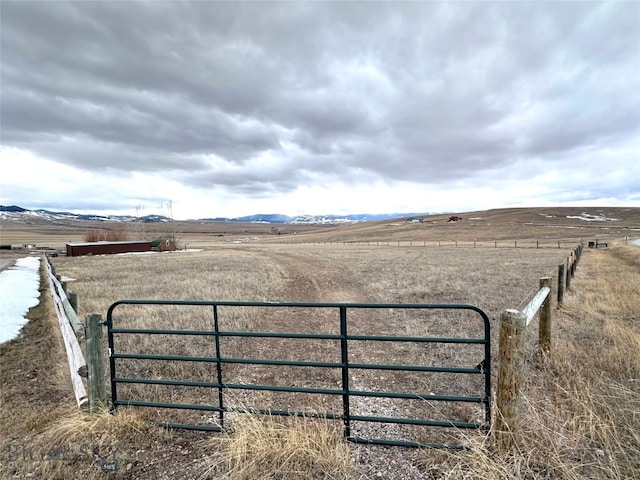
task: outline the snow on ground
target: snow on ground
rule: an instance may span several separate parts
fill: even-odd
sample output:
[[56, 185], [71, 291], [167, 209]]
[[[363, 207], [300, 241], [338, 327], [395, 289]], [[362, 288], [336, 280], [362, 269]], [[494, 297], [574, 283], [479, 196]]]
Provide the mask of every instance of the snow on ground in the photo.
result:
[[40, 278], [39, 274], [40, 258], [33, 256], [18, 259], [13, 267], [0, 272], [0, 344], [8, 341], [18, 336], [22, 327], [28, 322], [25, 316], [31, 307], [38, 305]]
[[607, 216], [603, 214], [593, 215], [584, 212], [577, 216], [566, 216], [566, 218], [573, 219], [578, 219], [583, 220], [588, 222], [597, 221], [601, 222], [608, 221], [614, 221], [619, 219], [605, 217]]

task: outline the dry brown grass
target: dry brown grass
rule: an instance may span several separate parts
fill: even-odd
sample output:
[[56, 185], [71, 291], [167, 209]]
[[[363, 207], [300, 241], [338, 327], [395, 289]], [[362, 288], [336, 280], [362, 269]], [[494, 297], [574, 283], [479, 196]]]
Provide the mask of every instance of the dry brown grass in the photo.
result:
[[582, 479], [635, 479], [640, 468], [640, 386], [638, 379], [640, 364], [640, 327], [638, 323], [640, 272], [637, 267], [640, 257], [640, 251], [636, 247], [616, 246], [607, 250], [587, 250], [572, 284], [572, 291], [558, 315], [555, 324], [552, 356], [544, 363], [537, 363], [531, 347], [521, 410], [521, 433], [517, 450], [506, 455], [496, 452], [489, 442], [471, 441], [469, 450], [462, 453], [439, 452], [435, 458], [431, 452], [424, 452], [424, 467], [436, 478], [482, 479], [486, 478], [503, 479], [546, 478], [575, 480]]
[[[55, 259], [58, 272], [77, 280], [70, 283], [81, 299], [87, 298], [96, 303], [80, 302], [82, 314], [105, 310], [111, 302], [121, 298], [224, 299], [286, 301], [352, 301], [382, 303], [473, 303], [482, 306], [494, 320], [503, 308], [519, 304], [536, 289], [538, 277], [552, 273], [567, 253], [552, 249], [510, 249], [397, 247], [324, 245], [261, 246], [227, 247], [218, 250], [157, 256], [144, 255]], [[477, 316], [441, 311], [432, 313], [399, 311], [395, 312], [354, 312], [349, 319], [351, 333], [451, 336], [451, 325], [456, 324], [456, 335], [481, 337], [482, 325]], [[392, 344], [378, 345], [362, 342], [351, 349], [351, 362], [409, 363], [446, 365], [472, 366], [482, 361], [482, 348], [436, 345], [426, 349], [418, 345]], [[362, 371], [351, 387], [366, 389], [391, 388], [396, 391], [483, 396], [482, 379], [443, 374], [406, 374], [400, 377]], [[220, 315], [223, 329], [338, 332], [337, 317], [308, 312], [255, 313], [234, 310]], [[474, 404], [451, 405], [435, 402], [353, 399], [353, 412], [366, 415], [383, 407], [387, 414], [438, 420], [482, 421], [483, 410]], [[225, 356], [340, 361], [338, 346], [308, 342], [247, 340], [225, 343]], [[134, 328], [210, 328], [212, 312], [208, 309], [124, 306], [116, 318], [119, 325]], [[252, 382], [333, 388], [340, 379], [338, 371], [275, 367], [225, 367], [225, 382]], [[166, 336], [117, 338], [117, 350], [128, 352], [205, 356], [213, 354], [209, 338]], [[197, 362], [162, 364], [142, 360], [120, 365], [119, 376], [212, 381], [215, 375], [211, 364]], [[127, 384], [120, 387], [118, 397], [184, 403], [207, 403], [208, 389]], [[451, 443], [468, 440], [462, 432], [433, 429], [354, 425], [354, 434]], [[317, 396], [274, 394], [251, 407], [306, 409], [318, 402]], [[217, 416], [164, 411], [157, 414], [161, 420], [210, 423]], [[333, 399], [324, 406], [331, 411], [340, 411], [339, 399]], [[289, 324], [273, 322], [288, 315]], [[313, 279], [307, 286], [301, 275]], [[244, 401], [254, 401], [250, 395], [243, 396]], [[174, 287], [175, 278], [185, 278]]]
[[85, 233], [84, 237], [84, 241], [88, 242], [109, 241], [124, 241], [129, 239], [127, 233], [122, 229], [101, 229], [99, 230], [89, 230]]
[[[506, 454], [495, 451], [491, 439], [468, 432], [452, 432], [453, 437], [469, 447], [464, 452], [420, 451], [349, 445], [339, 441], [338, 422], [320, 422], [307, 419], [274, 419], [243, 414], [234, 415], [235, 435], [216, 434], [212, 443], [196, 441], [188, 447], [209, 458], [198, 466], [198, 474], [217, 478], [371, 478], [380, 472], [384, 478], [467, 479], [631, 479], [640, 468], [640, 398], [639, 249], [617, 245], [605, 250], [587, 250], [560, 311], [555, 310], [552, 356], [542, 364], [535, 357], [536, 322], [530, 326], [527, 371], [522, 407], [522, 435], [516, 451]], [[81, 315], [105, 312], [110, 303], [123, 298], [155, 298], [221, 300], [414, 302], [425, 303], [456, 302], [477, 304], [489, 314], [496, 335], [498, 315], [503, 308], [521, 308], [536, 290], [540, 276], [556, 276], [557, 267], [569, 251], [547, 248], [435, 247], [416, 241], [414, 245], [265, 245], [261, 242], [242, 245], [221, 244], [201, 252], [103, 257], [56, 258], [57, 273], [74, 278], [69, 287], [79, 295]], [[349, 319], [352, 332], [382, 333], [386, 332], [444, 334], [453, 326], [461, 335], [478, 328], [463, 316], [394, 314], [355, 314]], [[334, 331], [333, 317], [301, 310], [290, 318], [278, 312], [277, 317], [241, 310], [224, 312], [225, 328], [267, 329], [282, 330], [303, 328], [306, 321], [311, 331]], [[131, 307], [115, 319], [130, 327], [181, 327], [207, 328], [211, 312]], [[438, 363], [458, 354], [464, 363], [474, 360], [478, 352], [428, 351], [392, 346], [384, 350], [364, 346], [351, 349], [354, 356], [393, 364], [405, 356]], [[288, 347], [275, 341], [264, 347], [244, 341], [229, 344], [230, 354], [266, 358], [284, 353], [291, 359], [332, 358], [332, 350], [312, 344]], [[207, 342], [165, 337], [118, 339], [119, 348], [162, 353], [212, 354]], [[276, 381], [302, 385], [322, 380], [331, 383], [333, 378], [316, 372], [244, 367], [228, 369], [229, 378], [245, 381]], [[124, 458], [135, 466], [158, 462], [158, 468], [138, 472], [137, 478], [163, 477], [163, 455], [149, 445], [165, 441], [153, 428], [133, 451], [125, 449]], [[156, 370], [151, 364], [140, 364], [118, 373], [142, 373], [174, 378], [212, 380], [211, 366], [190, 364]], [[263, 394], [259, 398], [239, 395], [238, 404], [261, 408], [318, 408], [318, 398]], [[212, 401], [206, 389], [178, 389], [142, 388], [122, 393], [196, 403]], [[409, 391], [447, 390], [453, 382], [408, 376], [404, 379], [388, 378]], [[425, 406], [381, 402], [376, 408], [389, 408], [404, 414], [423, 415]], [[93, 427], [94, 438], [103, 438], [109, 430], [125, 439], [137, 439], [136, 429], [123, 431]], [[74, 429], [51, 420], [40, 431], [65, 432], [72, 438]], [[153, 420], [178, 420], [191, 417], [152, 409]], [[361, 388], [380, 385], [380, 380], [363, 374], [357, 378]], [[383, 432], [427, 440], [426, 433], [409, 430]], [[82, 466], [75, 464], [43, 477], [62, 478]], [[328, 459], [320, 471], [309, 465], [320, 450]], [[193, 471], [184, 466], [172, 478], [193, 478]], [[365, 410], [376, 405], [354, 401], [352, 408]], [[185, 442], [186, 435], [175, 433], [172, 442]], [[478, 416], [476, 411], [457, 411], [456, 415]], [[429, 416], [440, 405], [426, 405]], [[216, 419], [197, 417], [198, 421], [215, 423]], [[471, 391], [478, 386], [470, 383], [461, 386]], [[351, 452], [350, 461], [345, 460], [343, 448]], [[90, 428], [84, 419], [76, 424]], [[136, 448], [150, 453], [138, 455]]]
[[312, 418], [261, 416], [250, 413], [233, 413], [230, 420], [234, 433], [214, 438], [205, 443], [216, 452], [202, 464], [203, 474], [201, 478], [243, 480], [263, 479], [310, 480], [320, 479], [347, 480], [353, 478], [355, 467], [348, 445], [343, 441], [341, 430], [326, 420]]

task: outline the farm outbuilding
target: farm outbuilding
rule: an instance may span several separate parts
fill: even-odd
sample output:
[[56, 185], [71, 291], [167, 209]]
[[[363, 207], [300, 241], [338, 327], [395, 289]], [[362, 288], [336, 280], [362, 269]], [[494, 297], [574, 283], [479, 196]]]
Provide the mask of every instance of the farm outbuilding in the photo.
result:
[[66, 248], [67, 256], [99, 255], [135, 252], [146, 252], [152, 250], [151, 241], [100, 241], [96, 242], [67, 243]]
[[170, 239], [159, 238], [152, 241], [151, 244], [152, 250], [164, 252], [165, 251], [174, 251], [177, 249], [176, 245], [174, 241]]

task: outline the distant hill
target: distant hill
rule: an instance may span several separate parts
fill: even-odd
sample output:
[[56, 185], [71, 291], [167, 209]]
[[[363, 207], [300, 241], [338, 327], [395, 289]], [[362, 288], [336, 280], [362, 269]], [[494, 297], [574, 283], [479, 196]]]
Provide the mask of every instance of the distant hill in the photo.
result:
[[348, 223], [383, 220], [395, 218], [415, 216], [430, 215], [426, 213], [393, 213], [389, 214], [358, 214], [336, 215], [332, 214], [324, 215], [306, 215], [290, 216], [279, 214], [258, 214], [247, 216], [231, 218], [222, 217], [199, 219], [202, 221], [227, 222], [263, 223], [276, 224], [331, 224]]
[[61, 212], [51, 211], [43, 209], [31, 210], [16, 206], [6, 206], [0, 205], [0, 218], [7, 219], [19, 220], [24, 217], [37, 218], [44, 220], [75, 220], [98, 221], [107, 221], [128, 222], [141, 221], [145, 223], [152, 223], [165, 222], [171, 219], [160, 215], [147, 215], [142, 217], [115, 215], [79, 214], [68, 212]]
[[21, 213], [27, 211], [27, 210], [21, 207], [13, 205], [14, 206], [4, 206], [0, 205], [0, 212], [4, 212]]
[[[334, 224], [384, 220], [394, 218], [429, 215], [428, 213], [408, 213], [370, 214], [330, 215], [308, 215], [290, 216], [279, 214], [258, 214], [232, 218], [226, 217], [204, 218], [197, 220], [204, 222], [234, 222], [280, 224]], [[132, 222], [141, 220], [146, 223], [154, 223], [171, 221], [168, 217], [157, 215], [148, 215], [139, 218], [134, 216], [85, 214], [79, 214], [68, 212], [59, 212], [42, 209], [30, 210], [17, 206], [0, 206], [0, 218], [19, 220], [23, 216], [38, 217], [44, 220], [77, 220], [100, 221]]]

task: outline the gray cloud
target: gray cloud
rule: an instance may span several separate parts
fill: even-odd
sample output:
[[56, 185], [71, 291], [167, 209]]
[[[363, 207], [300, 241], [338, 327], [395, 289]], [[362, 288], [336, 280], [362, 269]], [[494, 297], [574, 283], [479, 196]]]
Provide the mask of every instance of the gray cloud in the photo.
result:
[[436, 186], [453, 180], [476, 179], [533, 162], [551, 169], [575, 161], [580, 152], [633, 144], [640, 125], [640, 8], [636, 2], [475, 2], [471, 3], [401, 2], [94, 2], [1, 2], [2, 94], [1, 103], [2, 145], [30, 151], [35, 154], [89, 172], [170, 172], [171, 178], [198, 189], [224, 187], [237, 194], [257, 197], [292, 191], [300, 185], [327, 182], [411, 181]]

